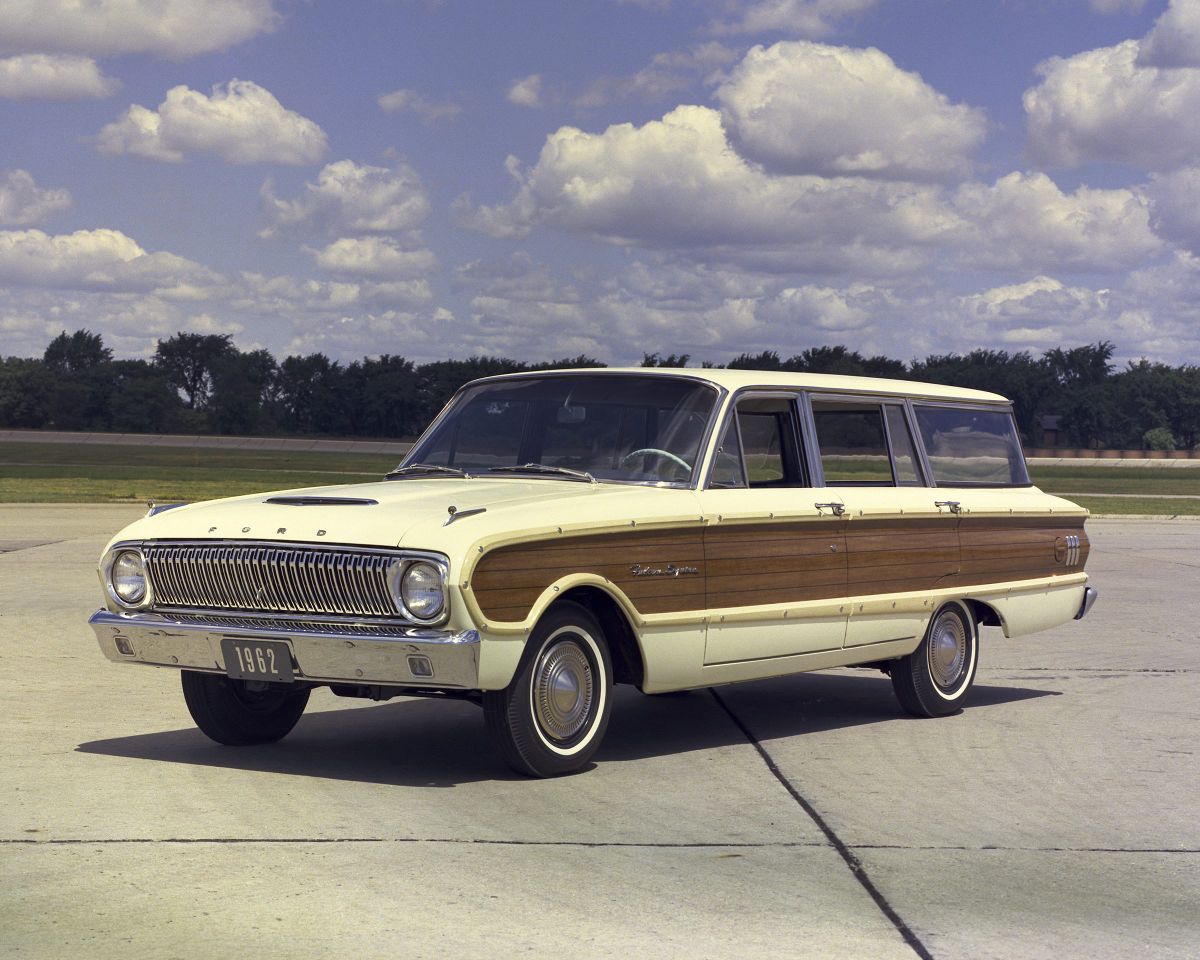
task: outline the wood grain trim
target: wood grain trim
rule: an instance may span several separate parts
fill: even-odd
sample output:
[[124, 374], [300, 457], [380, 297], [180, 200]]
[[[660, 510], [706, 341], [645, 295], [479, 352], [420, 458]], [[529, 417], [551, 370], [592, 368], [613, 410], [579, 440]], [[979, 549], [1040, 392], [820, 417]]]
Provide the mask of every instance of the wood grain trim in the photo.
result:
[[[567, 536], [498, 548], [482, 556], [472, 573], [470, 587], [482, 614], [494, 622], [522, 622], [549, 586], [568, 574], [588, 574], [612, 582], [642, 614], [667, 614], [956, 588], [1074, 574], [1084, 570], [1089, 548], [1082, 517], [1061, 517], [865, 519], [786, 521]], [[669, 565], [696, 567], [700, 573], [677, 576], [634, 576], [632, 564], [664, 569]], [[1062, 547], [1068, 537], [1078, 538], [1079, 548], [1068, 553]]]

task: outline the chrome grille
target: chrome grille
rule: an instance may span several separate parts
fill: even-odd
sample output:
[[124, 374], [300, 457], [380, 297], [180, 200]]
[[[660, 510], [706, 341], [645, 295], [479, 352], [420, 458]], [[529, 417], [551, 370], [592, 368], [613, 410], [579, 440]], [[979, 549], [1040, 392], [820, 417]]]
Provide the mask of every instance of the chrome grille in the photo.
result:
[[388, 587], [388, 568], [401, 561], [398, 555], [339, 549], [249, 544], [158, 544], [145, 544], [143, 548], [156, 607], [399, 618]]

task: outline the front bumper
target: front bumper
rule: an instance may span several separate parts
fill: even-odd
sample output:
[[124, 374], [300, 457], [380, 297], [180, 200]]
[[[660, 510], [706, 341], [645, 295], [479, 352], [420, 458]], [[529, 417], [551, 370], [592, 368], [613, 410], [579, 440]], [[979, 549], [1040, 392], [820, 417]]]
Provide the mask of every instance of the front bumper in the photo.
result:
[[89, 619], [103, 653], [114, 662], [130, 662], [224, 674], [221, 640], [228, 637], [286, 641], [291, 649], [296, 679], [322, 683], [372, 684], [470, 690], [478, 687], [480, 636], [474, 629], [458, 632], [416, 627], [297, 622], [139, 613], [119, 614], [101, 609]]

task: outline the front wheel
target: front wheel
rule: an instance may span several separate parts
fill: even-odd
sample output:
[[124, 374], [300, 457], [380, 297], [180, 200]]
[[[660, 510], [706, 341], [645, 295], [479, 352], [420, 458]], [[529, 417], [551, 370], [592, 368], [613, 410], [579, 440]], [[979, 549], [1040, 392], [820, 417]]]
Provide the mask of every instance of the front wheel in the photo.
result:
[[962, 603], [955, 601], [944, 605], [933, 615], [923, 641], [913, 653], [896, 661], [890, 670], [895, 693], [903, 709], [913, 716], [924, 717], [943, 716], [958, 712], [974, 680], [978, 658], [978, 631], [972, 614]]
[[484, 692], [483, 703], [488, 731], [506, 762], [519, 773], [539, 777], [558, 776], [584, 767], [598, 748], [606, 730], [611, 710], [612, 666], [603, 631], [589, 611], [575, 603], [560, 601], [543, 617], [531, 635], [514, 678], [505, 690]]
[[235, 680], [225, 676], [185, 670], [181, 674], [184, 697], [190, 713], [198, 728], [211, 739], [224, 745], [241, 746], [276, 742], [288, 734], [298, 721], [307, 704], [310, 692], [307, 687], [296, 689], [291, 685], [264, 683], [257, 684], [261, 689], [252, 689], [247, 681]]

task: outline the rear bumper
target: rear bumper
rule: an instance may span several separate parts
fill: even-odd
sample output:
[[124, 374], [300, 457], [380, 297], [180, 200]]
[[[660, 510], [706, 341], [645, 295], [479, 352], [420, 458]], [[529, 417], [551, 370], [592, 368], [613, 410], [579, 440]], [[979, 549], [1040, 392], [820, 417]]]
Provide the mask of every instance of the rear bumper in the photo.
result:
[[1094, 588], [1089, 586], [1085, 588], [1083, 598], [1079, 609], [1074, 618], [1076, 620], [1080, 620], [1085, 617], [1092, 607], [1098, 596], [1098, 591]]
[[229, 637], [287, 641], [291, 650], [297, 679], [323, 683], [371, 684], [456, 689], [478, 689], [480, 636], [476, 630], [457, 632], [416, 627], [327, 624], [316, 622], [292, 623], [276, 620], [259, 623], [247, 619], [195, 618], [148, 613], [117, 614], [101, 609], [89, 619], [103, 653], [112, 661], [138, 663], [224, 674], [221, 639]]

